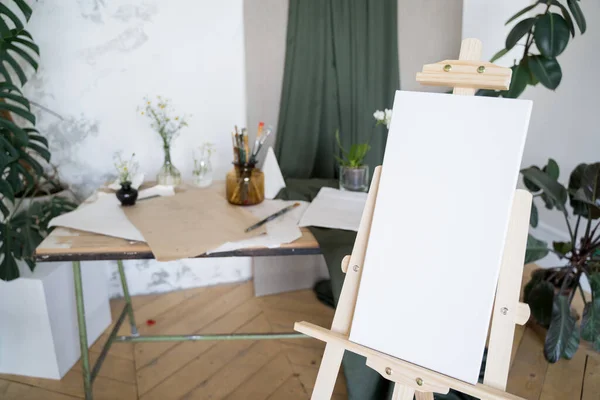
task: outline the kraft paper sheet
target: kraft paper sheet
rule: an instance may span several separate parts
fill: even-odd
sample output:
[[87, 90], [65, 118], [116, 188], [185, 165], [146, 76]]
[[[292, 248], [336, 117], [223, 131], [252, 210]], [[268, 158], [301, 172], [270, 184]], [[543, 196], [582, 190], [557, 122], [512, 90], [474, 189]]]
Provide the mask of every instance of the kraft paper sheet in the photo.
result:
[[178, 259], [195, 257], [214, 249], [227, 242], [232, 242], [251, 238], [262, 234], [266, 231], [264, 226], [248, 233], [244, 233], [245, 229], [260, 220], [242, 207], [230, 205], [222, 194], [209, 190], [193, 189], [168, 197], [157, 198], [139, 202], [133, 207], [123, 208], [126, 216], [142, 234], [158, 261], [169, 261]]

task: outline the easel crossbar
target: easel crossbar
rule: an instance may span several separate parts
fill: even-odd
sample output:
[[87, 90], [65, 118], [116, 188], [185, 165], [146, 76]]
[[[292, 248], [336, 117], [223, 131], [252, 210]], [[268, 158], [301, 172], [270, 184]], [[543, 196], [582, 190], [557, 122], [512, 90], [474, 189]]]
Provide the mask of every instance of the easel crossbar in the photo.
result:
[[[348, 340], [348, 336], [340, 334], [307, 322], [299, 322], [294, 325], [295, 330], [313, 338], [326, 342], [328, 346], [334, 345], [363, 356], [367, 358], [367, 364], [375, 369], [387, 379], [401, 385], [407, 386], [416, 391], [425, 392], [434, 392], [444, 394], [448, 393], [450, 388], [481, 399], [492, 400], [525, 400], [522, 398], [480, 383], [473, 385], [438, 373], [433, 371], [371, 349]], [[382, 360], [386, 367], [382, 371], [374, 365], [369, 365], [371, 360]]]

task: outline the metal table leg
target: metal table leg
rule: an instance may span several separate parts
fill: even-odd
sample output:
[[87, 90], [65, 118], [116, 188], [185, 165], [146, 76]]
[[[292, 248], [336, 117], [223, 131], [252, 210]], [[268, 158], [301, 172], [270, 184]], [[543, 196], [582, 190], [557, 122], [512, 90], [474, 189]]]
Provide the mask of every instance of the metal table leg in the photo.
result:
[[[130, 342], [137, 343], [141, 342], [186, 341], [210, 341], [233, 340], [265, 340], [309, 338], [303, 334], [295, 332], [261, 333], [212, 334], [206, 335], [197, 334], [141, 336], [138, 332], [135, 321], [133, 308], [122, 261], [120, 259], [117, 263], [126, 304], [113, 327], [105, 344], [92, 370], [90, 370], [87, 336], [80, 265], [80, 261], [73, 262], [73, 266], [79, 330], [85, 396], [85, 400], [93, 400], [92, 387], [94, 381], [98, 374], [111, 346], [116, 342]], [[131, 336], [116, 336], [125, 319], [128, 315], [131, 331]]]
[[122, 286], [127, 309], [128, 309], [128, 313], [131, 331], [131, 335], [136, 337], [140, 335], [139, 334], [136, 325], [131, 299], [125, 274], [122, 260], [117, 260], [118, 268], [121, 282]]
[[83, 378], [85, 397], [86, 400], [92, 400], [92, 380], [89, 362], [88, 343], [83, 292], [80, 262], [78, 261], [73, 261], [73, 268], [76, 304], [78, 323], [81, 354], [81, 359]]

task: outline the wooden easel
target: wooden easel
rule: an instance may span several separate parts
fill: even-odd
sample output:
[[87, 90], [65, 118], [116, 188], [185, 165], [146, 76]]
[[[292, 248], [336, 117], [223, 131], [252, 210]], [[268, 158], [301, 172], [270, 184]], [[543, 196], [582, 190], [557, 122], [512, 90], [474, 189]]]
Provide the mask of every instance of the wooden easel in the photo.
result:
[[[346, 256], [342, 262], [342, 269], [346, 275], [332, 325], [330, 330], [305, 322], [295, 323], [295, 330], [327, 343], [311, 399], [319, 400], [331, 398], [335, 382], [341, 365], [343, 354], [347, 350], [366, 357], [366, 364], [387, 379], [395, 383], [393, 399], [402, 400], [433, 400], [433, 392], [447, 394], [451, 388], [482, 399], [498, 399], [516, 400], [521, 398], [505, 392], [510, 361], [515, 324], [525, 325], [530, 315], [529, 307], [519, 301], [523, 267], [532, 197], [526, 190], [516, 190], [513, 203], [494, 304], [484, 382], [472, 385], [354, 343], [348, 340], [356, 303], [377, 195], [381, 171], [381, 165], [375, 171], [351, 256]], [[446, 60], [433, 64], [424, 65], [423, 72], [417, 74], [417, 81], [423, 84], [454, 87], [454, 95], [474, 95], [477, 88], [503, 90], [510, 88], [511, 70], [490, 63], [478, 61], [481, 56], [481, 42], [476, 39], [466, 39], [462, 42], [459, 60]]]

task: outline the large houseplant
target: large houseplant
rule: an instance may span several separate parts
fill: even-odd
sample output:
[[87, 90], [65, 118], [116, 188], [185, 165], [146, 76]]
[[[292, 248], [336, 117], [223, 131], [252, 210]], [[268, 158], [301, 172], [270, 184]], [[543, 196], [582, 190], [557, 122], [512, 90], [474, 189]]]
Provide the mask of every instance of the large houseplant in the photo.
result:
[[32, 256], [35, 249], [49, 230], [48, 223], [53, 217], [74, 208], [74, 204], [58, 196], [44, 202], [32, 202], [27, 208], [22, 206], [25, 199], [46, 194], [53, 186], [44, 169], [44, 163], [50, 162], [50, 154], [47, 141], [35, 128], [35, 117], [31, 110], [30, 103], [20, 90], [27, 81], [27, 74], [29, 67], [37, 71], [38, 63], [39, 49], [29, 32], [25, 28], [25, 24], [31, 16], [32, 10], [24, 0], [10, 0], [0, 3], [0, 171], [2, 175], [0, 182], [0, 279], [11, 280], [20, 277], [17, 260], [24, 260], [33, 271], [35, 265]]
[[[532, 166], [521, 171], [525, 186], [534, 196], [530, 224], [535, 228], [538, 223], [538, 210], [535, 202], [541, 202], [549, 210], [555, 209], [563, 215], [569, 235], [569, 241], [554, 241], [551, 246], [529, 234], [527, 246], [526, 262], [533, 262], [542, 258], [551, 252], [555, 254], [563, 261], [564, 265], [549, 269], [539, 269], [534, 272], [524, 291], [524, 299], [530, 306], [534, 319], [548, 330], [545, 341], [544, 353], [549, 362], [555, 362], [564, 357], [570, 359], [578, 349], [581, 339], [589, 341], [593, 348], [600, 352], [600, 229], [600, 163], [578, 165], [571, 173], [567, 188], [558, 182], [559, 168], [556, 162], [550, 159], [545, 167]], [[581, 295], [585, 305], [580, 321], [571, 306], [574, 297]], [[580, 283], [581, 276], [586, 276], [591, 286], [591, 298], [585, 294]]]
[[[575, 24], [581, 33], [585, 33], [587, 24], [578, 0], [538, 0], [518, 12], [505, 23], [508, 24], [516, 23], [507, 36], [505, 43], [505, 47], [494, 55], [491, 62], [495, 61], [517, 46], [523, 46], [523, 52], [520, 60], [515, 60], [510, 88], [504, 91], [482, 90], [477, 94], [488, 96], [500, 96], [508, 98], [516, 98], [520, 96], [528, 85], [536, 86], [539, 82], [548, 89], [555, 90], [560, 84], [562, 77], [562, 71], [557, 58], [567, 47], [570, 37], [575, 37], [576, 33]], [[530, 16], [533, 11], [541, 11], [534, 15]]]

